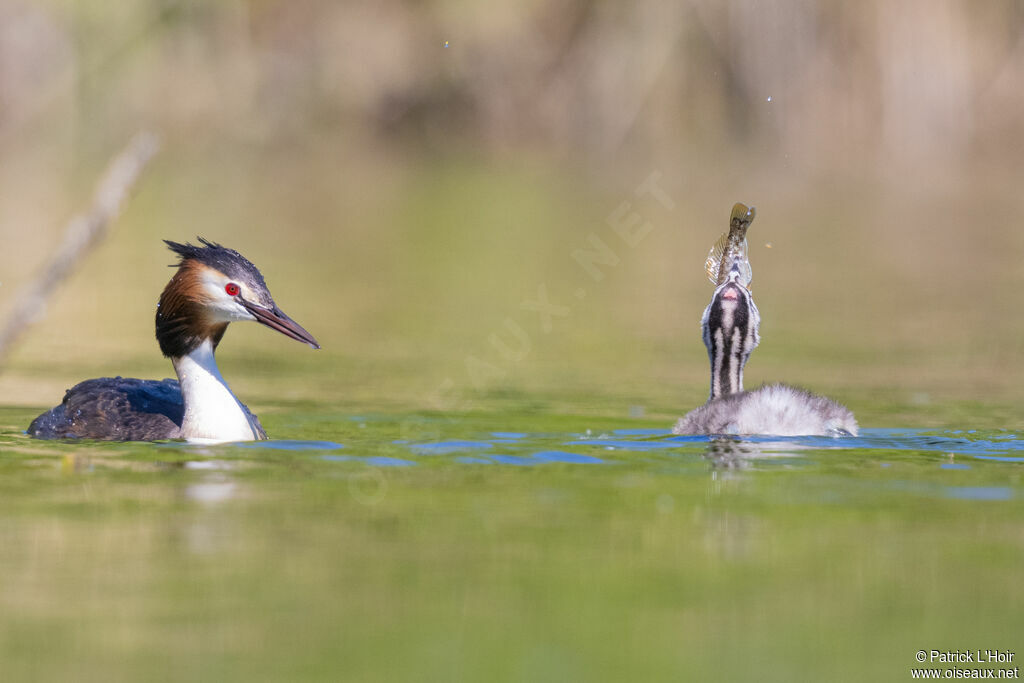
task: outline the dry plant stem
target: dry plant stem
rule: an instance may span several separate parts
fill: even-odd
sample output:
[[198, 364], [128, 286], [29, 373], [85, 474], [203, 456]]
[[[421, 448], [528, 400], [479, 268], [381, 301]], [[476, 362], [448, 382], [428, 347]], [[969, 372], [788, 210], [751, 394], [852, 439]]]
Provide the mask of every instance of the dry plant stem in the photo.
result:
[[147, 164], [159, 149], [159, 140], [153, 133], [142, 132], [135, 135], [120, 154], [111, 162], [98, 185], [88, 210], [73, 217], [66, 227], [63, 239], [48, 265], [19, 294], [12, 311], [0, 332], [0, 364], [4, 363], [15, 342], [36, 319], [55, 289], [87, 254], [107, 233], [110, 225], [119, 214], [123, 203]]

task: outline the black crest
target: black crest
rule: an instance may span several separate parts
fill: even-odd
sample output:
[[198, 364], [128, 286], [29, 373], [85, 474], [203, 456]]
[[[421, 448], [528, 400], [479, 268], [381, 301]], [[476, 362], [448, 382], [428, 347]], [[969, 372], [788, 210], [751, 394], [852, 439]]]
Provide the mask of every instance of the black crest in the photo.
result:
[[253, 291], [262, 292], [267, 290], [266, 284], [258, 268], [238, 252], [201, 237], [197, 237], [202, 246], [197, 246], [190, 243], [183, 244], [167, 240], [163, 240], [170, 249], [181, 257], [181, 261], [171, 267], [177, 267], [186, 260], [193, 260], [215, 269], [233, 279], [245, 281]]

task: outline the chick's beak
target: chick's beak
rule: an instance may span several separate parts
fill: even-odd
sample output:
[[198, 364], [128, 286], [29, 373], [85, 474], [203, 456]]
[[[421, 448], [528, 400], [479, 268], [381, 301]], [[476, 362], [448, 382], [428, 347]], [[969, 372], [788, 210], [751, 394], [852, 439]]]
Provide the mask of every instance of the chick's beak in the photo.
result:
[[320, 349], [321, 347], [312, 335], [288, 316], [275, 305], [272, 309], [264, 307], [239, 297], [238, 301], [255, 317], [256, 321], [273, 329], [293, 339], [306, 343], [314, 349]]

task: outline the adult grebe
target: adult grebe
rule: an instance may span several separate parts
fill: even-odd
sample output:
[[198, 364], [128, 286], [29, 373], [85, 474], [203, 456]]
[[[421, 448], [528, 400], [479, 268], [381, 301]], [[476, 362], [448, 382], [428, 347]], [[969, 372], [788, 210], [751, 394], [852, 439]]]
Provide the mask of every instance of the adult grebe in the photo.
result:
[[[711, 370], [711, 387], [708, 402], [681, 418], [672, 430], [674, 434], [817, 435], [841, 436], [858, 434], [858, 426], [852, 413], [840, 404], [802, 389], [782, 384], [770, 384], [749, 392], [743, 390], [743, 368], [759, 342], [759, 312], [747, 287], [752, 272], [746, 258], [745, 232], [754, 215], [754, 210], [738, 204], [733, 211], [732, 245], [726, 248], [721, 241], [712, 251], [707, 267], [710, 276], [714, 271], [718, 285], [702, 318], [703, 339], [708, 352]], [[737, 216], [744, 214], [744, 222], [737, 226]], [[712, 263], [715, 257], [721, 260], [721, 268]]]
[[147, 441], [182, 438], [192, 441], [218, 442], [266, 439], [266, 433], [255, 415], [233, 395], [218, 369], [213, 354], [231, 321], [256, 321], [318, 350], [319, 345], [312, 336], [277, 307], [258, 268], [237, 252], [199, 237], [202, 246], [164, 241], [180, 258], [176, 272], [163, 291], [156, 311], [156, 338], [164, 355], [170, 358], [178, 378], [159, 381], [121, 378], [101, 378], [84, 381], [67, 391], [61, 404], [37, 417], [28, 428], [29, 435], [45, 439], [78, 438], [123, 441]]

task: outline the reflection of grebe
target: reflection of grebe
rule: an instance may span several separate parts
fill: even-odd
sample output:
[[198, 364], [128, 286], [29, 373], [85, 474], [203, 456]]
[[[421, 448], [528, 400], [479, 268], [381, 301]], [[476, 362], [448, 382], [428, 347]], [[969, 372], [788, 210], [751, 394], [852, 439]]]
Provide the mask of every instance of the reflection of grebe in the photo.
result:
[[[845, 407], [827, 398], [785, 384], [770, 384], [749, 392], [743, 391], [743, 369], [751, 353], [759, 342], [759, 313], [747, 285], [750, 280], [750, 267], [746, 257], [745, 232], [755, 212], [738, 203], [734, 209], [730, 236], [739, 235], [727, 248], [716, 246], [708, 260], [708, 275], [718, 274], [715, 280], [718, 285], [702, 319], [703, 337], [709, 355], [711, 371], [711, 390], [708, 402], [680, 419], [672, 431], [677, 434], [753, 434], [776, 435], [857, 435], [858, 427], [853, 414]], [[712, 262], [717, 257], [722, 267]]]
[[180, 438], [202, 441], [242, 441], [268, 438], [259, 421], [232, 393], [219, 372], [213, 354], [230, 321], [256, 321], [317, 349], [317, 340], [276, 306], [259, 270], [238, 252], [201, 239], [203, 246], [165, 242], [181, 258], [177, 271], [162, 293], [156, 313], [156, 337], [164, 355], [170, 357], [179, 381], [168, 379], [161, 381], [118, 378], [89, 379], [68, 390], [61, 404], [34, 419], [27, 432], [37, 438], [79, 438], [126, 441], [145, 441]]

